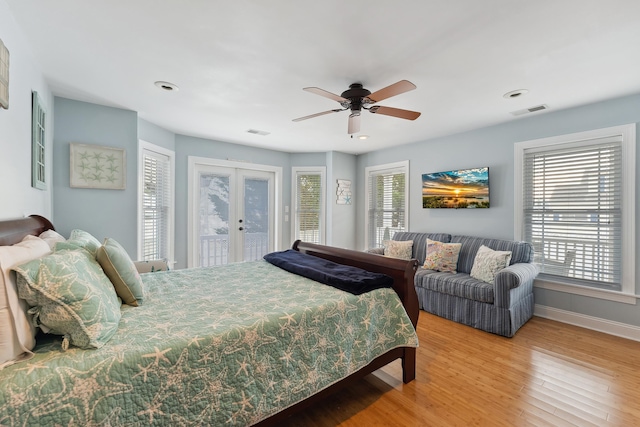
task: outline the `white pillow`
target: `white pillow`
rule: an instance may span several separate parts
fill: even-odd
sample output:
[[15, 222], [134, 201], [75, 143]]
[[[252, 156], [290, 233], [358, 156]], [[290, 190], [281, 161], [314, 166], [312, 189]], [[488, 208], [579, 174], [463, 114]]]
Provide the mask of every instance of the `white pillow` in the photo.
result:
[[11, 269], [21, 264], [51, 253], [49, 245], [43, 240], [35, 236], [28, 235], [21, 242], [11, 246], [0, 246], [0, 368], [32, 356], [31, 351], [35, 345], [35, 328], [30, 322], [27, 314], [28, 306], [25, 301], [18, 298], [16, 279], [16, 274]]
[[403, 241], [386, 240], [383, 241], [384, 251], [384, 256], [388, 257], [397, 258], [405, 260], [410, 260], [412, 256], [412, 250], [413, 240]]
[[38, 237], [39, 237], [45, 241], [49, 246], [52, 252], [57, 242], [63, 242], [67, 240], [61, 235], [55, 231], [53, 230], [47, 230], [39, 235]]
[[496, 251], [486, 246], [482, 245], [479, 249], [474, 260], [474, 263], [469, 276], [488, 283], [494, 283], [494, 280], [497, 273], [509, 265], [512, 255], [512, 251]]

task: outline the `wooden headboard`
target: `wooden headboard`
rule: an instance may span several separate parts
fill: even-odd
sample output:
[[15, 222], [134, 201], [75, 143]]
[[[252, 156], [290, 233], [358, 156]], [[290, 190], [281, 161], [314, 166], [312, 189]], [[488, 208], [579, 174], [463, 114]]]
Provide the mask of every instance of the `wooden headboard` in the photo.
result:
[[25, 236], [30, 234], [37, 236], [47, 230], [56, 230], [48, 219], [38, 215], [32, 215], [24, 218], [10, 220], [0, 221], [0, 246], [11, 245], [20, 242]]

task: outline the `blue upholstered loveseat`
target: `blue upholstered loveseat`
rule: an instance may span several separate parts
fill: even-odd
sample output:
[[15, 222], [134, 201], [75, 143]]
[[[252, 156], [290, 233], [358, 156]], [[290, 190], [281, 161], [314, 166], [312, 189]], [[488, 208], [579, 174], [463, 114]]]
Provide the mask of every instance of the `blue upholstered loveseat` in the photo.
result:
[[[433, 271], [420, 267], [415, 276], [415, 285], [421, 309], [445, 318], [486, 331], [511, 338], [521, 326], [532, 317], [534, 307], [533, 282], [538, 273], [538, 268], [532, 263], [534, 250], [531, 243], [438, 233], [397, 232], [392, 238], [397, 241], [413, 240], [412, 255], [423, 266], [426, 255], [426, 243], [427, 239], [448, 243], [461, 243], [456, 273]], [[477, 251], [483, 245], [498, 251], [512, 251], [510, 265], [498, 272], [493, 283], [483, 282], [470, 276]], [[381, 248], [369, 252], [382, 253]]]

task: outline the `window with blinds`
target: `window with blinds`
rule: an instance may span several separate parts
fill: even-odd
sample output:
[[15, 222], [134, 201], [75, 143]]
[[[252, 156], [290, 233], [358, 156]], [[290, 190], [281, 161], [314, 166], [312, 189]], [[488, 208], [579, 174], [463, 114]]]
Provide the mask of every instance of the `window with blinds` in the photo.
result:
[[381, 247], [383, 241], [391, 239], [397, 231], [406, 231], [408, 224], [407, 218], [408, 214], [407, 204], [408, 184], [408, 161], [397, 164], [366, 168], [367, 182], [367, 228], [366, 233], [367, 239], [366, 244], [367, 248]]
[[623, 290], [625, 253], [634, 248], [625, 243], [629, 221], [625, 203], [636, 204], [631, 200], [624, 200], [628, 191], [625, 172], [629, 167], [629, 160], [625, 160], [625, 142], [622, 134], [605, 135], [579, 140], [567, 138], [567, 142], [540, 145], [530, 144], [522, 150], [522, 224], [521, 237], [533, 245], [535, 250], [534, 260], [540, 267], [541, 277], [556, 277], [567, 283], [616, 291]]
[[142, 153], [142, 173], [141, 228], [141, 255], [143, 260], [162, 259], [172, 260], [170, 235], [172, 220], [172, 206], [173, 202], [171, 188], [172, 177], [171, 156], [143, 148]]
[[295, 235], [295, 239], [299, 239], [307, 242], [320, 244], [324, 244], [324, 217], [323, 213], [324, 209], [324, 174], [323, 170], [298, 170], [294, 168], [295, 184], [295, 192], [294, 196], [295, 204], [295, 215], [294, 219]]

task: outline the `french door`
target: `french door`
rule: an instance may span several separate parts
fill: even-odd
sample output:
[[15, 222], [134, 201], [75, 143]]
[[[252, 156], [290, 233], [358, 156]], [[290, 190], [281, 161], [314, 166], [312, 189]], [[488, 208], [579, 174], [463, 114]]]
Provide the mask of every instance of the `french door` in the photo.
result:
[[191, 204], [192, 208], [190, 266], [209, 266], [261, 259], [265, 254], [274, 250], [275, 244], [275, 171], [215, 165], [195, 164], [192, 169], [190, 184], [192, 199]]

